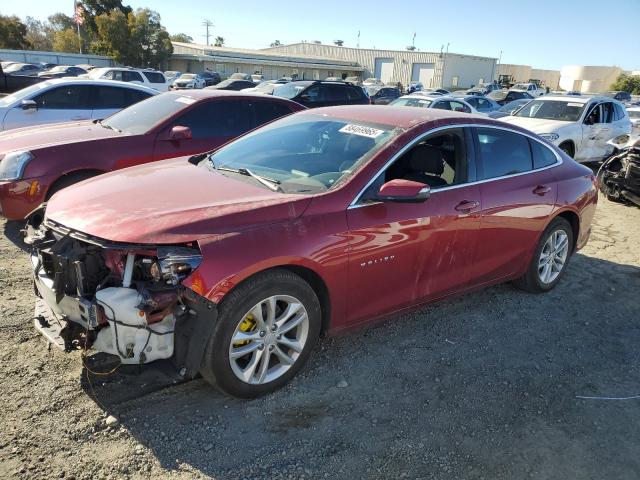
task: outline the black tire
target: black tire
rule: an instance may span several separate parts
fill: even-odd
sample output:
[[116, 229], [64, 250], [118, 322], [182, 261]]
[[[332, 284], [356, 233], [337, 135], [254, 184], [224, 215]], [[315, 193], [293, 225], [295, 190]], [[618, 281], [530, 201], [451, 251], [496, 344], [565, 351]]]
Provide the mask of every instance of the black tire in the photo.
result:
[[[573, 231], [571, 226], [568, 221], [561, 217], [556, 217], [548, 226], [541, 236], [526, 273], [521, 277], [513, 282], [520, 289], [533, 293], [543, 293], [553, 289], [560, 280], [565, 272], [573, 251]], [[563, 230], [567, 235], [569, 248], [566, 260], [555, 280], [549, 283], [544, 283], [540, 278], [538, 270], [538, 263], [544, 246], [547, 240], [552, 234], [559, 230]]]
[[569, 142], [563, 142], [558, 148], [572, 158], [574, 158], [575, 152], [574, 146]]
[[[285, 269], [274, 269], [256, 275], [240, 285], [228, 295], [219, 306], [218, 320], [213, 333], [207, 345], [200, 371], [206, 381], [226, 394], [242, 398], [254, 398], [274, 391], [282, 387], [297, 374], [307, 361], [319, 337], [322, 323], [320, 302], [314, 290], [299, 276]], [[306, 342], [299, 356], [287, 371], [271, 382], [262, 384], [252, 384], [246, 383], [237, 377], [232, 370], [228, 353], [232, 337], [240, 320], [255, 305], [262, 300], [273, 295], [291, 295], [302, 303], [307, 312], [309, 320], [309, 328]]]
[[53, 195], [59, 191], [72, 185], [88, 179], [98, 175], [102, 172], [92, 171], [81, 171], [79, 172], [71, 173], [63, 176], [56, 180], [53, 184], [49, 189], [46, 195], [46, 201], [48, 201]]

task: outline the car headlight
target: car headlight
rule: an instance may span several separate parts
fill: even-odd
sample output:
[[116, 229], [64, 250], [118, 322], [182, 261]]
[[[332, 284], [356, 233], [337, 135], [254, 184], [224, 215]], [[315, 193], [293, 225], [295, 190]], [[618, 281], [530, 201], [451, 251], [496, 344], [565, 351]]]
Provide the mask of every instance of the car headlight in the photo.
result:
[[542, 133], [544, 134], [539, 134], [540, 137], [552, 142], [558, 139], [559, 137], [559, 135], [555, 133]]
[[169, 284], [176, 285], [193, 272], [199, 266], [202, 261], [202, 257], [198, 249], [194, 248], [177, 246], [158, 246], [157, 251], [158, 261], [151, 266], [150, 272], [153, 278], [158, 282], [163, 281]]
[[17, 180], [21, 179], [25, 168], [29, 161], [33, 159], [34, 157], [32, 153], [28, 151], [15, 151], [6, 154], [0, 161], [0, 180]]

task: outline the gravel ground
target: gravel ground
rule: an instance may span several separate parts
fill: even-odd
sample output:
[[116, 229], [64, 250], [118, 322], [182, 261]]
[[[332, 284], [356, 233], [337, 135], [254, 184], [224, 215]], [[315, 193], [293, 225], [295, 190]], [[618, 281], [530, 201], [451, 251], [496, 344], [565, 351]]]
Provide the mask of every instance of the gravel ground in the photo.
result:
[[545, 295], [527, 295], [506, 284], [436, 305], [351, 335], [322, 341], [303, 373], [282, 391], [254, 401], [237, 401], [219, 395], [201, 379], [158, 389], [159, 369], [120, 370], [112, 377], [86, 377], [79, 352], [67, 354], [47, 349], [31, 325], [33, 298], [27, 258], [11, 240], [16, 238], [16, 224], [0, 225], [0, 294], [0, 399], [0, 478], [64, 478], [68, 479], [133, 478], [216, 478], [447, 479], [605, 479], [640, 479], [640, 399], [616, 400], [581, 399], [576, 396], [628, 397], [640, 394], [640, 329], [640, 209], [613, 204], [601, 198], [590, 244], [573, 258], [567, 274], [555, 290]]

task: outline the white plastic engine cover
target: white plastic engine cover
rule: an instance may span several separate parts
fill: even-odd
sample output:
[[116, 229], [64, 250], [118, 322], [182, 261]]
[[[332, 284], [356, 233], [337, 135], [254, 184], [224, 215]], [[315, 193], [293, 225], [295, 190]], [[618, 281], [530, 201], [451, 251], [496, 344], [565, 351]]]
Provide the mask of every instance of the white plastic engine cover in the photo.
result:
[[[142, 299], [135, 289], [129, 288], [110, 287], [96, 292], [96, 300], [104, 309], [109, 326], [100, 330], [92, 347], [99, 351], [119, 356], [124, 364], [133, 364], [148, 363], [156, 360], [169, 358], [173, 355], [174, 337], [173, 333], [175, 325], [175, 317], [171, 314], [164, 317], [162, 321], [147, 325], [146, 315], [140, 315], [140, 310], [136, 308]], [[144, 361], [141, 361], [141, 354], [144, 348]], [[132, 352], [133, 356], [127, 357], [128, 350]], [[121, 323], [116, 324], [114, 319]]]

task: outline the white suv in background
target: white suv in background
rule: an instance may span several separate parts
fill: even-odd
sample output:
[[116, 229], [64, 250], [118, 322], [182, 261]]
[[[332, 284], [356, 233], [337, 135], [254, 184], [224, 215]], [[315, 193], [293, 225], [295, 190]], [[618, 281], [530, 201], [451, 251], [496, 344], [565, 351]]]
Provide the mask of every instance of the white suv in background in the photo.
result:
[[614, 147], [606, 142], [618, 136], [631, 133], [631, 122], [625, 109], [621, 103], [609, 97], [597, 96], [593, 97], [579, 96], [547, 96], [531, 101], [511, 116], [503, 117], [498, 120], [528, 129], [556, 145], [567, 154], [579, 162], [600, 161], [611, 154]]
[[509, 89], [511, 91], [523, 91], [529, 94], [533, 97], [541, 96], [545, 94], [546, 90], [538, 86], [534, 83], [518, 83]]
[[136, 69], [125, 67], [104, 67], [102, 68], [96, 68], [92, 70], [87, 74], [88, 78], [95, 79], [100, 79], [115, 80], [143, 85], [161, 92], [167, 92], [169, 84], [162, 72], [150, 69]]

